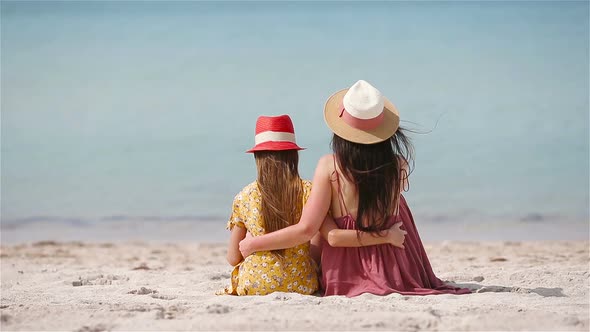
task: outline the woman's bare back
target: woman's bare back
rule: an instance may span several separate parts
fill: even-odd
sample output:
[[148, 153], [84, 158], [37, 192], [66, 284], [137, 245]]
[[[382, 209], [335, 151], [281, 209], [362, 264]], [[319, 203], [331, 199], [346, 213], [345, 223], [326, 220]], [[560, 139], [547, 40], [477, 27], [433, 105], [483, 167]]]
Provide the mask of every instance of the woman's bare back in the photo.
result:
[[[355, 185], [343, 176], [343, 174], [334, 158], [332, 154], [333, 165], [331, 168], [331, 190], [332, 190], [330, 211], [333, 217], [336, 218], [342, 217], [347, 215], [356, 220], [359, 200], [358, 191]], [[408, 165], [402, 158], [402, 182], [400, 187], [402, 191], [408, 187]], [[397, 206], [395, 210], [390, 214], [397, 214]]]

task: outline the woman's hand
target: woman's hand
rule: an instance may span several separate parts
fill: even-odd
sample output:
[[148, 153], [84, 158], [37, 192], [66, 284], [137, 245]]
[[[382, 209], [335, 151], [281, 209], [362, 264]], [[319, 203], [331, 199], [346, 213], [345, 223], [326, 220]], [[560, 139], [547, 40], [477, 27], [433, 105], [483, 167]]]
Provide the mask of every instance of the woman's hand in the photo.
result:
[[248, 232], [245, 237], [239, 244], [239, 249], [243, 257], [245, 258], [254, 252], [252, 249], [252, 242], [253, 238], [251, 234]]
[[[388, 238], [388, 242], [393, 245], [402, 249], [406, 249], [404, 248], [403, 244], [405, 240], [405, 235], [408, 233], [400, 228], [403, 225], [402, 222], [398, 222], [393, 225], [388, 231], [387, 238]], [[243, 241], [241, 242], [240, 243], [240, 251], [241, 249], [241, 245]], [[242, 254], [244, 254], [243, 251]]]

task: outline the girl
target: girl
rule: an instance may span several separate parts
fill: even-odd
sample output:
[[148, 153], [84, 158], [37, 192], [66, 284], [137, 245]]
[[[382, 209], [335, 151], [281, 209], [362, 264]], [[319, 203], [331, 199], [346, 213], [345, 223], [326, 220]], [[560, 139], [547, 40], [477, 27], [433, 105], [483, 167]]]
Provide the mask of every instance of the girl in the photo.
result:
[[[414, 223], [410, 210], [401, 192], [406, 185], [409, 172], [408, 164], [412, 159], [412, 146], [399, 125], [399, 114], [393, 105], [375, 88], [361, 79], [349, 89], [337, 92], [328, 99], [324, 111], [326, 123], [334, 134], [332, 144], [334, 154], [322, 157], [317, 165], [313, 181], [313, 188], [299, 223], [269, 234], [248, 238], [240, 242], [240, 249], [244, 257], [261, 250], [274, 250], [297, 245], [309, 241], [321, 226], [322, 242], [321, 263], [323, 295], [345, 295], [351, 297], [366, 293], [385, 295], [393, 292], [410, 295], [422, 295], [447, 293], [456, 294], [470, 293], [468, 289], [453, 288], [443, 283], [433, 272]], [[389, 245], [343, 248], [333, 246], [334, 235], [345, 229], [369, 232], [379, 232], [387, 229], [397, 222], [402, 222], [407, 233], [404, 251]], [[324, 220], [324, 216], [329, 213], [337, 218]]]
[[[258, 118], [256, 125], [255, 147], [248, 151], [254, 153], [258, 175], [257, 180], [244, 188], [234, 199], [232, 214], [228, 223], [231, 233], [227, 256], [228, 262], [235, 267], [232, 273], [231, 284], [222, 293], [242, 295], [263, 295], [278, 291], [311, 294], [318, 290], [318, 282], [315, 263], [310, 256], [309, 239], [290, 246], [285, 246], [269, 251], [259, 251], [244, 260], [238, 248], [239, 242], [245, 238], [247, 232], [255, 236], [260, 236], [266, 233], [272, 233], [298, 222], [311, 190], [311, 183], [300, 178], [298, 172], [298, 150], [302, 149], [296, 143], [293, 125], [288, 115], [274, 117], [262, 116]], [[399, 245], [403, 244], [404, 231], [400, 230], [400, 223], [387, 232], [385, 237], [376, 237], [369, 234], [361, 234], [358, 239], [355, 231], [342, 232], [334, 235], [336, 244], [350, 246], [360, 245], [359, 238], [365, 245], [389, 243]]]

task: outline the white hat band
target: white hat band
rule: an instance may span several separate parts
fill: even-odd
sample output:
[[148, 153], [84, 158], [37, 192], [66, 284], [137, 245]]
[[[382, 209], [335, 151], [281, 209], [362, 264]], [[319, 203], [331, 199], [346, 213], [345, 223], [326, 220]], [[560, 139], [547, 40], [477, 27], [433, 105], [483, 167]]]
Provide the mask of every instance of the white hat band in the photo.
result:
[[258, 144], [270, 141], [280, 142], [280, 141], [296, 143], [295, 136], [295, 134], [286, 132], [265, 131], [256, 135], [255, 136], [255, 144], [258, 145]]

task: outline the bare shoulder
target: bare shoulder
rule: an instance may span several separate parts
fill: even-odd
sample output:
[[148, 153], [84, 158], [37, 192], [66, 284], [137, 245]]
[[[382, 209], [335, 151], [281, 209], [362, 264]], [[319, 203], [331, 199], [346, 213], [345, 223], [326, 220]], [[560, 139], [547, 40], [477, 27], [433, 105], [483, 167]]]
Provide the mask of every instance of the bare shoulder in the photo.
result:
[[334, 155], [332, 154], [328, 154], [323, 156], [319, 159], [316, 169], [316, 172], [320, 171], [321, 173], [329, 175], [334, 171]]
[[321, 157], [318, 162], [318, 167], [325, 167], [332, 168], [333, 170], [334, 160], [334, 155], [332, 154], [328, 154]]

